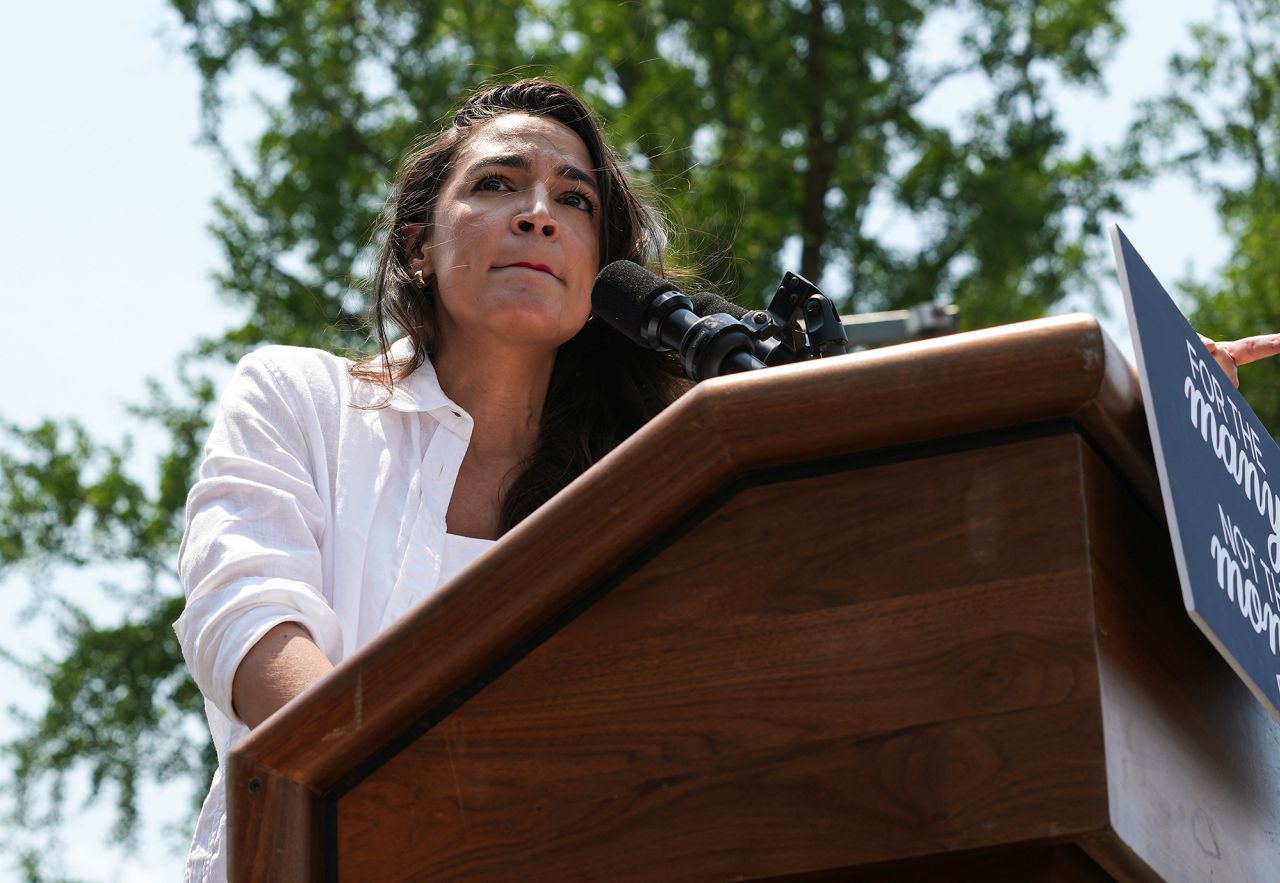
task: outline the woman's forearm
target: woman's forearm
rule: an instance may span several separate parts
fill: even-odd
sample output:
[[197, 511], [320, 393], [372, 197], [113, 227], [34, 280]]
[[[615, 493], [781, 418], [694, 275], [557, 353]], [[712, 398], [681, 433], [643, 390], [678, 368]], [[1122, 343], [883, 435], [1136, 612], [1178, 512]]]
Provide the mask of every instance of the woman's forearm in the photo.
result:
[[252, 729], [334, 667], [314, 642], [306, 629], [295, 623], [282, 623], [272, 629], [255, 644], [239, 665], [232, 683], [232, 699], [235, 713]]

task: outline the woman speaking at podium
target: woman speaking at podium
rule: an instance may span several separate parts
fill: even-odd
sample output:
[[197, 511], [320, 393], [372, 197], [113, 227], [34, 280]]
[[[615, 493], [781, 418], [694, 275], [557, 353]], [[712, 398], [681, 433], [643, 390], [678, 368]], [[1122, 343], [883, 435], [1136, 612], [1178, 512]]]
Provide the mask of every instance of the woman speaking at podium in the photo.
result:
[[[198, 479], [190, 493], [179, 567], [188, 602], [175, 627], [187, 663], [202, 693], [220, 764], [198, 822], [188, 864], [187, 880], [226, 879], [224, 764], [232, 744], [439, 587], [506, 532], [676, 397], [682, 385], [670, 358], [635, 346], [590, 316], [592, 283], [601, 266], [623, 258], [661, 271], [664, 232], [634, 192], [590, 111], [578, 96], [555, 83], [528, 80], [481, 90], [468, 98], [441, 134], [410, 152], [401, 166], [372, 275], [373, 321], [381, 355], [358, 363], [318, 350], [270, 346], [244, 357], [223, 396]], [[405, 336], [390, 344], [386, 323]]]

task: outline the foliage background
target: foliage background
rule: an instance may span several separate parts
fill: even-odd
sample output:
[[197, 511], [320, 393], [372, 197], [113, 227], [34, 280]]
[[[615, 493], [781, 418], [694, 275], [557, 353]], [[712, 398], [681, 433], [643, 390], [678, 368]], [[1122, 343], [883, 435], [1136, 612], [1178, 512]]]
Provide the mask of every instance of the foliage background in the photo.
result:
[[[1166, 169], [1206, 188], [1223, 220], [1229, 243], [1227, 266], [1183, 286], [1203, 328], [1218, 333], [1274, 327], [1276, 274], [1268, 244], [1275, 225], [1275, 17], [1261, 2], [1218, 3], [1224, 31], [1198, 31], [1164, 100], [1132, 113], [1133, 138], [1091, 151], [1059, 119], [1077, 84], [1095, 89], [1119, 29], [1119, 4], [1102, 0], [831, 4], [743, 2], [718, 18], [700, 4], [682, 2], [527, 4], [512, 2], [426, 6], [404, 3], [171, 3], [163, 26], [203, 76], [205, 155], [217, 164], [211, 235], [220, 248], [211, 285], [232, 305], [126, 419], [129, 440], [115, 426], [90, 432], [68, 421], [7, 423], [0, 453], [0, 554], [9, 598], [21, 584], [41, 653], [19, 652], [13, 663], [49, 702], [28, 720], [11, 719], [10, 767], [16, 774], [4, 849], [26, 879], [54, 879], [64, 865], [48, 844], [68, 781], [76, 803], [85, 785], [107, 805], [124, 852], [136, 851], [138, 797], [153, 779], [198, 782], [208, 770], [196, 696], [179, 667], [169, 622], [177, 616], [172, 564], [180, 508], [216, 384], [229, 359], [263, 341], [356, 345], [360, 296], [353, 284], [389, 169], [400, 147], [471, 81], [497, 71], [553, 72], [591, 91], [674, 215], [698, 233], [677, 243], [688, 262], [725, 289], [763, 296], [785, 260], [861, 309], [903, 305], [932, 297], [960, 302], [970, 327], [1033, 316], [1064, 302], [1089, 303], [1112, 279], [1096, 223], [1120, 212], [1125, 181], [1144, 186]], [[79, 285], [66, 286], [92, 323], [95, 266], [78, 266], [76, 247], [105, 223], [131, 225], [139, 205], [83, 205], [72, 185], [47, 233], [62, 244]], [[167, 241], [129, 248], [113, 271], [155, 288]], [[70, 151], [56, 184], [121, 172], [84, 149]], [[111, 370], [121, 371], [149, 340], [143, 312]], [[84, 147], [85, 121], [81, 120], [52, 144]], [[166, 800], [166, 814], [184, 829], [188, 813]], [[973, 37], [950, 42], [927, 29]], [[1278, 389], [1254, 376], [1250, 388]]]

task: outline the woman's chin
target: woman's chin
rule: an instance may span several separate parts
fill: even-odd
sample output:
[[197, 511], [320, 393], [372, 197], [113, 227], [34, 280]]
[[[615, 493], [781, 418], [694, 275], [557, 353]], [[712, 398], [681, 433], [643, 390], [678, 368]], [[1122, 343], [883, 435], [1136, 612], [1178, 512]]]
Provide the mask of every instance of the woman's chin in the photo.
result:
[[489, 327], [505, 341], [513, 345], [534, 348], [544, 347], [553, 350], [576, 335], [586, 323], [589, 314], [569, 315], [547, 303], [535, 303], [519, 301], [506, 304], [489, 317]]

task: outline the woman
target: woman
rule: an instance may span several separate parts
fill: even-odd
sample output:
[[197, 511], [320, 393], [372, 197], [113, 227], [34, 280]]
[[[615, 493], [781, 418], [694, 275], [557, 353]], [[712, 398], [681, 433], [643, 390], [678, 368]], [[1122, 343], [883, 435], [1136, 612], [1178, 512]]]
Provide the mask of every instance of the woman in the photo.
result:
[[[445, 132], [409, 155], [402, 166], [373, 276], [374, 318], [382, 355], [368, 363], [352, 363], [317, 350], [270, 346], [243, 358], [222, 400], [198, 481], [190, 493], [179, 566], [189, 603], [175, 626], [187, 662], [202, 693], [220, 764], [200, 816], [188, 864], [189, 881], [226, 878], [224, 765], [229, 746], [422, 600], [577, 475], [676, 397], [682, 387], [670, 358], [639, 349], [590, 317], [591, 284], [602, 265], [623, 258], [661, 269], [662, 232], [630, 188], [589, 109], [569, 89], [533, 79], [483, 90], [467, 99]], [[393, 321], [406, 337], [389, 345], [383, 321]]]

